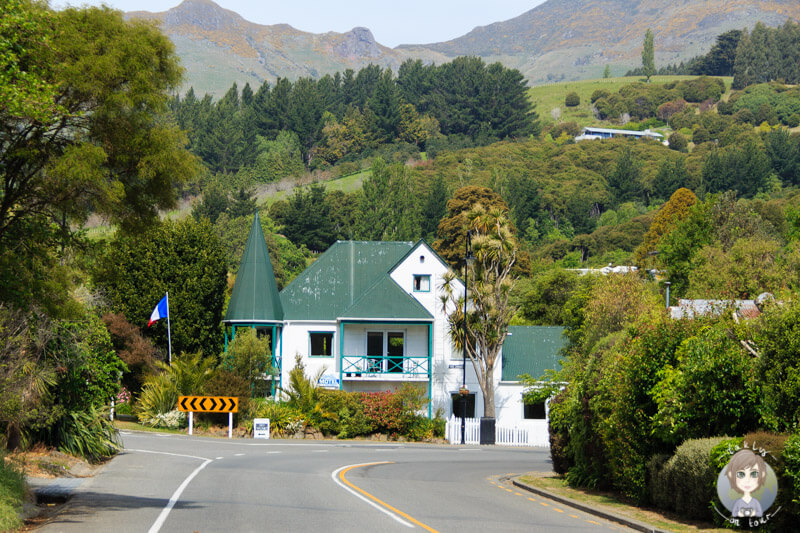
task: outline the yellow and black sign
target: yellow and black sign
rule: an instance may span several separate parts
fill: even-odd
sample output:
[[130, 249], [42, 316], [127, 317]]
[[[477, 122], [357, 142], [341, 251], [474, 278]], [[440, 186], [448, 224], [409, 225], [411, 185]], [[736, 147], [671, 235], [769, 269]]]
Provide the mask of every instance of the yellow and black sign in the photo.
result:
[[178, 410], [185, 412], [230, 412], [234, 413], [238, 412], [238, 397], [197, 396], [180, 396], [178, 403]]

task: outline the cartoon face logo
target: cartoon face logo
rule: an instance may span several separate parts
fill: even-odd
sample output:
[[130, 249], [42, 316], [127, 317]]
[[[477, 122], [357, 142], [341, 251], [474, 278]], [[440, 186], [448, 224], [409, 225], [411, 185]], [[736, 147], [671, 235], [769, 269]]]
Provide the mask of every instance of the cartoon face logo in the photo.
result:
[[777, 493], [777, 479], [771, 467], [767, 464], [762, 456], [755, 453], [749, 449], [741, 449], [734, 454], [727, 465], [720, 473], [717, 484], [718, 494], [722, 503], [730, 512], [732, 518], [762, 518], [766, 510], [774, 503]]

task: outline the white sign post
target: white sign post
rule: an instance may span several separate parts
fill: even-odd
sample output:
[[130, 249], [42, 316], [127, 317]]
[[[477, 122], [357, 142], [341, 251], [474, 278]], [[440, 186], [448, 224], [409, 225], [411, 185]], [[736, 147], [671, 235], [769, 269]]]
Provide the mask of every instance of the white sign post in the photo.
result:
[[253, 422], [253, 439], [270, 439], [270, 419], [266, 418], [256, 418]]

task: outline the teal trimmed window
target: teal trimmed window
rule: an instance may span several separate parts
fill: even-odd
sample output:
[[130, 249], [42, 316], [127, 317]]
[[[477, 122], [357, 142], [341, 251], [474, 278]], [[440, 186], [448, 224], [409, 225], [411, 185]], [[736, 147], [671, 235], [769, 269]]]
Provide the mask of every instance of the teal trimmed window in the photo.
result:
[[430, 292], [431, 276], [429, 275], [414, 275], [413, 280], [413, 292]]
[[310, 351], [309, 353], [310, 357], [333, 357], [333, 340], [334, 332], [309, 332]]

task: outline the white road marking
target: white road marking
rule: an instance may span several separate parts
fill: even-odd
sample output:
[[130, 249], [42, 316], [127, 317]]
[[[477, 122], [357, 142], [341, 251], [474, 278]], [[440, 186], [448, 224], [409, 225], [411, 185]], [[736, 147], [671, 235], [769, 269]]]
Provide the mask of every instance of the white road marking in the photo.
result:
[[360, 463], [355, 465], [346, 465], [332, 472], [331, 476], [335, 483], [355, 496], [378, 510], [394, 519], [396, 521], [409, 528], [415, 528], [412, 524], [404, 520], [387, 509], [386, 509], [357, 492], [341, 482], [338, 475], [343, 470], [355, 466], [362, 466]]
[[182, 493], [194, 477], [212, 461], [211, 459], [207, 459], [190, 474], [176, 490], [173, 494], [165, 508], [161, 512], [159, 516], [147, 533], [158, 533], [166, 520], [171, 510], [177, 502]]
[[243, 456], [246, 454], [240, 453], [238, 453], [233, 455], [237, 456]]
[[134, 452], [158, 454], [196, 459], [204, 461], [201, 465], [196, 468], [181, 484], [175, 491], [155, 522], [148, 531], [148, 533], [158, 533], [163, 525], [169, 514], [182, 493], [194, 477], [209, 464], [214, 461], [212, 459], [184, 454], [173, 453], [138, 449], [128, 449]]
[[223, 456], [219, 456], [219, 457], [214, 458], [217, 460], [219, 460], [224, 458]]
[[279, 451], [269, 451], [265, 453], [270, 454], [280, 454], [284, 452]]
[[329, 450], [312, 450], [312, 453], [325, 453], [329, 452]]

